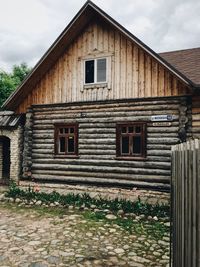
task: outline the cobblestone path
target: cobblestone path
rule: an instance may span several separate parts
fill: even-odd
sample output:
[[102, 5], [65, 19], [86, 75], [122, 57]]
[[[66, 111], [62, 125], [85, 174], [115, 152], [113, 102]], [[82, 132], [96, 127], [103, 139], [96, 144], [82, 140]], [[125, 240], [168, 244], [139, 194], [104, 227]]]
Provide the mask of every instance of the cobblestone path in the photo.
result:
[[143, 266], [167, 267], [169, 260], [169, 233], [165, 233], [161, 240], [154, 240], [151, 236], [132, 234], [115, 224], [103, 221], [92, 221], [84, 218], [82, 214], [77, 211], [68, 211], [68, 214], [61, 216], [53, 216], [46, 213], [42, 215], [33, 209], [12, 209], [0, 203], [0, 267], [28, 267], [67, 266], [71, 267], [76, 266], [93, 266], [97, 267], [104, 266], [122, 266], [145, 267]]

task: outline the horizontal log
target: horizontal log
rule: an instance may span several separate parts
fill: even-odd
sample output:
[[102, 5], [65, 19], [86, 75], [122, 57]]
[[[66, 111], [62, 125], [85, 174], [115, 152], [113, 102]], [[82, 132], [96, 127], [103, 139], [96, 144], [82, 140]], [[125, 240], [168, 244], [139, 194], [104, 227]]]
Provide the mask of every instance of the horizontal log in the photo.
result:
[[[96, 118], [86, 117], [80, 118], [82, 117], [72, 118], [66, 118], [66, 117], [54, 119], [46, 118], [48, 119], [42, 119], [40, 120], [38, 119], [34, 121], [34, 125], [40, 124], [61, 123], [75, 123], [73, 122], [82, 123], [96, 123], [98, 120], [98, 123], [116, 123], [121, 122], [140, 121], [151, 121], [151, 120], [150, 116], [145, 115], [143, 116], [139, 115], [133, 116], [126, 114], [126, 116], [122, 117], [113, 117], [115, 116], [109, 117], [100, 117]], [[179, 116], [178, 115], [174, 115], [174, 121], [178, 121], [179, 120]]]
[[34, 123], [33, 128], [33, 132], [37, 130], [44, 130], [49, 131], [47, 130], [53, 131], [54, 129], [54, 125], [51, 123], [47, 124], [39, 124], [35, 125]]
[[43, 135], [47, 134], [48, 131], [48, 134], [54, 135], [54, 125], [52, 129], [45, 130], [47, 129], [44, 128], [35, 130], [37, 129], [34, 129], [33, 133], [36, 134], [34, 133], [42, 135], [45, 134]]
[[200, 103], [198, 103], [197, 107], [192, 107], [192, 114], [200, 114]]
[[171, 155], [169, 156], [163, 156], [157, 155], [159, 156], [155, 155], [157, 156], [153, 155], [148, 155], [147, 158], [147, 160], [151, 161], [160, 162], [167, 162], [171, 163]]
[[147, 144], [147, 150], [152, 150], [150, 149], [157, 150], [157, 149], [160, 150], [164, 150], [162, 149], [167, 150], [171, 150], [171, 145], [165, 144]]
[[49, 139], [46, 138], [45, 140], [41, 138], [33, 138], [32, 141], [32, 143], [39, 144], [50, 144], [54, 145], [54, 139], [52, 138], [47, 138]]
[[200, 121], [200, 114], [193, 114], [192, 116], [192, 120], [195, 121]]
[[[79, 155], [79, 159], [95, 160], [99, 159], [104, 160], [115, 160], [116, 158], [115, 156], [111, 155], [103, 155], [99, 154], [101, 155]], [[145, 159], [146, 163], [147, 161], [152, 162], [150, 161], [161, 162], [171, 162], [171, 156], [164, 156], [166, 157], [161, 156], [147, 155], [149, 156]], [[32, 152], [32, 158], [34, 163], [35, 158], [36, 159], [53, 159], [55, 158], [54, 154], [44, 153], [38, 153], [34, 152], [33, 154]]]
[[200, 121], [192, 121], [192, 127], [200, 127]]
[[162, 156], [167, 156], [167, 157], [171, 156], [171, 150], [148, 150], [147, 152], [147, 156], [154, 155], [155, 156], [159, 156], [157, 155]]
[[131, 167], [129, 168], [137, 167], [142, 168], [140, 167], [147, 168], [154, 168], [169, 169], [171, 165], [170, 163], [162, 162], [155, 162], [132, 160], [129, 161], [125, 160], [117, 160], [115, 157], [115, 160], [98, 160], [84, 159], [80, 159], [60, 158], [55, 158], [52, 160], [47, 159], [39, 160], [40, 161], [35, 160], [34, 163], [38, 163], [51, 164], [57, 163], [65, 165], [81, 165], [98, 166], [121, 167]]
[[97, 150], [92, 150], [88, 149], [88, 150], [79, 149], [79, 154], [80, 156], [85, 155], [111, 155], [115, 156], [116, 154], [116, 150], [106, 150], [106, 151], [102, 149], [100, 150], [101, 149]]
[[158, 132], [154, 133], [147, 133], [147, 137], [152, 138], [164, 138], [168, 137], [173, 138], [178, 138], [178, 133], [173, 133], [165, 132], [167, 133], [161, 132], [160, 133]]
[[155, 111], [162, 109], [163, 110], [176, 110], [178, 109], [180, 105], [180, 101], [178, 100], [171, 102], [167, 101], [163, 101], [160, 99], [159, 101], [153, 102], [145, 102], [147, 101], [133, 103], [126, 101], [126, 103], [114, 104], [103, 104], [99, 105], [95, 103], [93, 104], [95, 105], [76, 105], [75, 102], [73, 106], [60, 107], [58, 105], [57, 107], [49, 105], [48, 107], [42, 108], [34, 107], [34, 114], [37, 115], [43, 114], [47, 115], [51, 115], [53, 110], [55, 114], [59, 113], [57, 114], [63, 113], [63, 114], [75, 112], [81, 112], [85, 111], [92, 112], [97, 112], [103, 110], [106, 112], [112, 110], [112, 112], [119, 111], [119, 110], [124, 111], [122, 110], [127, 111], [127, 107], [129, 111], [144, 111], [148, 110]]
[[198, 127], [192, 128], [192, 133], [199, 133], [200, 131], [200, 126]]
[[89, 128], [86, 127], [82, 128], [82, 125], [79, 125], [79, 134], [107, 134], [107, 133], [109, 134], [116, 133], [116, 127], [112, 127], [112, 128], [105, 126], [107, 127], [101, 128], [96, 128], [96, 123], [94, 126], [94, 123], [92, 128], [87, 127]]
[[45, 143], [41, 144], [33, 143], [32, 145], [32, 149], [46, 149], [44, 150], [49, 149], [51, 149], [52, 152], [54, 149], [54, 144], [50, 143], [52, 144], [47, 143], [43, 144]]
[[123, 179], [136, 180], [147, 181], [151, 182], [156, 181], [165, 183], [169, 183], [170, 181], [170, 176], [152, 175], [135, 175], [127, 174], [109, 173], [89, 172], [84, 172], [72, 171], [74, 172], [69, 171], [65, 171], [51, 170], [51, 172], [48, 171], [50, 170], [34, 170], [33, 175], [33, 176], [36, 175], [53, 175], [57, 177], [60, 176], [64, 176], [69, 177], [67, 176], [82, 177], [93, 177], [98, 178], [98, 177], [102, 178], [115, 179]]
[[115, 145], [101, 144], [79, 144], [79, 150], [85, 149], [88, 150], [116, 150], [116, 145], [114, 144]]
[[108, 144], [114, 145], [116, 142], [115, 138], [110, 139], [112, 138], [108, 139], [79, 139], [79, 144], [106, 144], [110, 145]]
[[35, 151], [32, 151], [32, 161], [34, 162], [35, 159], [54, 159], [55, 155], [52, 153], [53, 154], [49, 153], [43, 153], [39, 152], [38, 154], [37, 150], [33, 150]]
[[90, 134], [80, 134], [79, 132], [79, 140], [84, 139], [99, 139], [97, 138], [104, 139], [112, 139], [110, 138], [114, 139], [116, 137], [116, 133], [112, 133], [108, 134], [110, 133], [100, 134], [94, 134], [96, 133]]
[[170, 187], [168, 184], [156, 183], [143, 182], [128, 180], [112, 179], [113, 180], [107, 179], [96, 178], [94, 179], [89, 178], [73, 177], [68, 177], [66, 180], [66, 177], [61, 177], [57, 178], [53, 176], [47, 175], [49, 176], [42, 177], [36, 176], [35, 179], [39, 181], [40, 180], [47, 180], [57, 182], [62, 182], [75, 183], [80, 184], [80, 183], [97, 185], [101, 184], [105, 185], [124, 186], [131, 188], [132, 187], [137, 188], [154, 189], [158, 190], [169, 191]]
[[79, 171], [98, 172], [109, 172], [118, 173], [137, 174], [148, 174], [153, 175], [151, 174], [160, 175], [164, 175], [169, 176], [171, 172], [170, 171], [170, 170], [159, 169], [155, 169], [137, 168], [115, 167], [108, 166], [104, 166], [84, 165], [86, 166], [76, 164], [76, 165], [57, 164], [45, 164], [37, 163], [33, 163], [32, 167], [33, 171], [35, 169], [41, 170], [39, 169], [58, 170], [73, 171], [77, 170]]
[[48, 149], [50, 148], [43, 149], [45, 148], [39, 149], [41, 148], [34, 149], [33, 147], [32, 152], [32, 153], [47, 154], [54, 155], [54, 149]]
[[156, 138], [147, 138], [147, 144], [168, 144], [173, 145], [179, 143], [179, 138], [158, 138], [160, 139]]
[[167, 126], [163, 127], [153, 126], [154, 127], [149, 126], [148, 128], [147, 126], [147, 132], [150, 133], [164, 133], [162, 132], [167, 133], [177, 133], [179, 129], [179, 127]]
[[116, 149], [109, 149], [107, 148], [106, 150], [102, 148], [103, 149], [97, 149], [99, 150], [93, 149], [79, 149], [79, 154], [80, 156], [85, 155], [89, 156], [90, 155], [111, 155], [115, 156], [116, 154]]
[[52, 133], [45, 132], [47, 133], [45, 134], [35, 133], [35, 131], [32, 135], [32, 138], [38, 139], [36, 138], [40, 139], [44, 139], [43, 140], [47, 139], [51, 139], [54, 138], [54, 134], [53, 136]]
[[[59, 113], [51, 112], [53, 113], [47, 115], [45, 114], [35, 114], [34, 116], [34, 120], [46, 120], [50, 119], [55, 120], [60, 119], [83, 118], [81, 117], [94, 118], [105, 118], [103, 117], [110, 118], [116, 118], [114, 117], [122, 118], [127, 117], [146, 116], [150, 117], [154, 115], [163, 115], [167, 114], [165, 109], [164, 111], [162, 106], [158, 106], [156, 111], [148, 110], [141, 110], [139, 111], [126, 109], [125, 111], [120, 111], [119, 108], [116, 112], [111, 109], [110, 111], [100, 111], [96, 112], [94, 111], [90, 112], [84, 111], [86, 112], [80, 111], [82, 112], [74, 112], [70, 113], [68, 112], [63, 113]], [[167, 110], [170, 115], [176, 116], [180, 115], [178, 109], [174, 109], [176, 110]]]

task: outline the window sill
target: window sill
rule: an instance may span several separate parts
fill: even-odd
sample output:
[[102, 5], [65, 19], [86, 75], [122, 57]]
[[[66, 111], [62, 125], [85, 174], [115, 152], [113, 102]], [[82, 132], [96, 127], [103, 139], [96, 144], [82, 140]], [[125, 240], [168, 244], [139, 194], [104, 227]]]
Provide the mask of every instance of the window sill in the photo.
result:
[[129, 156], [125, 157], [126, 156], [122, 157], [124, 156], [118, 156], [114, 158], [117, 160], [124, 160], [135, 161], [133, 160], [142, 161], [146, 161], [147, 159], [148, 158], [140, 157], [127, 157]]
[[65, 154], [61, 155], [62, 154], [58, 155], [54, 155], [54, 158], [66, 158], [73, 159], [77, 159], [80, 157], [77, 155], [63, 155]]
[[96, 89], [100, 88], [104, 88], [108, 86], [108, 84], [106, 83], [98, 83], [94, 84], [87, 84], [89, 85], [85, 84], [83, 88], [86, 89], [95, 89], [96, 87]]

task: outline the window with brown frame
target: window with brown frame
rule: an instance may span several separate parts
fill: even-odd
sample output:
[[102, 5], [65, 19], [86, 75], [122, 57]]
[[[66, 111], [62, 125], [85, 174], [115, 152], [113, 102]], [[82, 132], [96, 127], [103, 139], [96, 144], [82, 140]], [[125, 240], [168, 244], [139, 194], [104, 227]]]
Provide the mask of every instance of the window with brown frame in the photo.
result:
[[121, 124], [117, 124], [116, 129], [116, 147], [117, 157], [130, 158], [141, 158], [141, 159], [146, 157], [146, 123], [142, 122], [130, 122], [132, 123]]
[[78, 155], [78, 124], [58, 124], [60, 125], [55, 125], [55, 154], [57, 155], [76, 156]]

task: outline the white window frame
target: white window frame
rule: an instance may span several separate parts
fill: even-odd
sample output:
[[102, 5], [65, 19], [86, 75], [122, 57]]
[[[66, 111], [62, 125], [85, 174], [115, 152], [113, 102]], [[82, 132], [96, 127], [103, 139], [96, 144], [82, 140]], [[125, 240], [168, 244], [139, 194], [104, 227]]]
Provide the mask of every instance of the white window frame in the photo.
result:
[[[103, 84], [107, 84], [108, 82], [108, 61], [107, 57], [101, 57], [97, 58], [88, 58], [84, 60], [84, 85], [88, 86], [87, 85]], [[97, 82], [97, 60], [101, 60], [99, 59], [105, 59], [106, 61], [106, 80], [104, 81]], [[86, 63], [87, 61], [91, 61], [93, 60], [94, 62], [94, 82], [92, 83], [86, 83], [85, 79], [86, 77], [86, 72], [85, 72], [86, 70], [85, 65], [86, 67]]]

